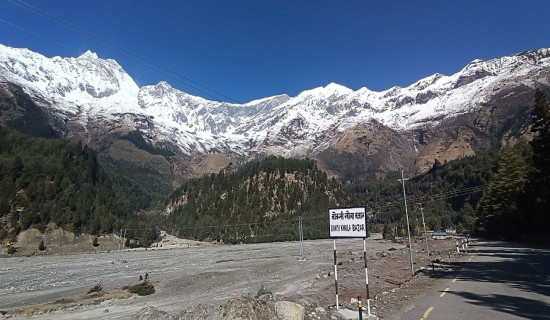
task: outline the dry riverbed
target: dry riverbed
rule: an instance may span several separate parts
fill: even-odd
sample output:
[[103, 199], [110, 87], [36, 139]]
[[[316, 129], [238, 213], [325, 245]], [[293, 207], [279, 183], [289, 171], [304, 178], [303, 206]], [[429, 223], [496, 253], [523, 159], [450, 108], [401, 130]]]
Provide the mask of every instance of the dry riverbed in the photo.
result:
[[[173, 238], [165, 237], [162, 247], [145, 250], [126, 251], [121, 260], [115, 251], [98, 253], [54, 254], [0, 258], [0, 310], [3, 317], [15, 318], [32, 316], [38, 319], [126, 319], [134, 317], [145, 307], [153, 307], [177, 318], [193, 318], [191, 310], [197, 314], [197, 308], [208, 313], [238, 297], [255, 297], [260, 287], [264, 286], [273, 293], [273, 301], [292, 301], [305, 307], [307, 319], [323, 319], [335, 305], [334, 288], [333, 240], [304, 241], [304, 260], [299, 260], [299, 242], [292, 242], [240, 245], [218, 245], [190, 243], [183, 245]], [[425, 269], [411, 278], [408, 249], [404, 244], [383, 240], [380, 234], [373, 234], [367, 241], [367, 258], [369, 273], [372, 312], [382, 318], [392, 316], [436, 282]], [[356, 296], [366, 296], [364, 275], [363, 244], [362, 239], [337, 240], [338, 276], [340, 303], [346, 306]], [[448, 261], [462, 258], [456, 253], [454, 240], [430, 241], [432, 256], [429, 260], [423, 251], [424, 243], [418, 240], [413, 244], [416, 270], [428, 266], [433, 258]], [[123, 288], [137, 283], [146, 272], [157, 290], [153, 295], [141, 297], [127, 293]], [[85, 294], [99, 282], [103, 288], [102, 293]]]

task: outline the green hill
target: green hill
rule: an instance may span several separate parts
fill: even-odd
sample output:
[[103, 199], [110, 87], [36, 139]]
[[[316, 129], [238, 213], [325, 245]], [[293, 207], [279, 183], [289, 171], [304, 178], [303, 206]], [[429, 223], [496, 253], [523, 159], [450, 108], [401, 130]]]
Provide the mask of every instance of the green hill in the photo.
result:
[[177, 232], [179, 236], [205, 239], [222, 240], [226, 242], [239, 242], [276, 241], [298, 239], [297, 218], [302, 215], [304, 222], [304, 239], [311, 239], [328, 236], [328, 208], [352, 204], [337, 180], [328, 178], [326, 173], [318, 170], [313, 160], [286, 159], [279, 157], [269, 157], [261, 161], [250, 162], [232, 172], [228, 169], [216, 174], [212, 174], [199, 179], [188, 180], [173, 193], [166, 203], [170, 210], [165, 222], [166, 226]]
[[[500, 155], [499, 151], [489, 151], [473, 156], [467, 157], [443, 164], [437, 162], [429, 172], [406, 181], [407, 202], [411, 221], [411, 232], [418, 235], [422, 223], [419, 203], [422, 203], [427, 228], [436, 231], [447, 228], [456, 228], [460, 231], [466, 229], [473, 230], [475, 217], [475, 209], [489, 183], [496, 172]], [[382, 179], [375, 179], [364, 182], [346, 186], [346, 191], [353, 195], [355, 201], [365, 204], [367, 208], [373, 215], [372, 223], [380, 225], [389, 225], [393, 228], [397, 226], [402, 232], [406, 227], [402, 183], [397, 180], [401, 178], [400, 172], [392, 172]]]
[[151, 199], [144, 191], [124, 178], [107, 173], [98, 163], [95, 152], [86, 146], [63, 140], [32, 137], [4, 127], [0, 127], [0, 241], [9, 237], [13, 240], [20, 231], [33, 227], [43, 231], [49, 223], [54, 222], [58, 227], [78, 233], [85, 232], [91, 234], [110, 233], [122, 227], [133, 228], [129, 237], [140, 238], [139, 229], [151, 229], [152, 225], [145, 216], [136, 219], [136, 211], [148, 207]]

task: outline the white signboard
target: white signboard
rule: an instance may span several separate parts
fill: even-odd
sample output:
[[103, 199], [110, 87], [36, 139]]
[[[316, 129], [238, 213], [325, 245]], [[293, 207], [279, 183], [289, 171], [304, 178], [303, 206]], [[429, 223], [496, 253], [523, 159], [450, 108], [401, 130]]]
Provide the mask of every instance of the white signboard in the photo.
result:
[[367, 238], [366, 211], [365, 207], [357, 207], [355, 208], [349, 208], [329, 209], [330, 238]]

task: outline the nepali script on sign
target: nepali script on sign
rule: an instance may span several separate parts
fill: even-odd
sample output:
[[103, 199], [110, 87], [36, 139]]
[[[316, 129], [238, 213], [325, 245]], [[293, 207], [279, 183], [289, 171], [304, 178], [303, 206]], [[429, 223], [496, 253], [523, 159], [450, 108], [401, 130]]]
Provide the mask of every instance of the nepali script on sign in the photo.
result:
[[355, 208], [329, 209], [330, 233], [331, 238], [349, 237], [354, 238], [363, 238], [367, 237], [366, 214], [365, 207], [359, 207]]

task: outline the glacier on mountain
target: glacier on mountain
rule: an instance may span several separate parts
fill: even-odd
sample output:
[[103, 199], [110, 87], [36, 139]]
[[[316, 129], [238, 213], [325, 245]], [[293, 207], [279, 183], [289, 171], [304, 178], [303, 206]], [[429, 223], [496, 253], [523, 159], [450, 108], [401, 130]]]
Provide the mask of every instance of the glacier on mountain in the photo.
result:
[[541, 81], [548, 85], [546, 78], [536, 76], [550, 67], [550, 49], [542, 49], [487, 61], [475, 60], [453, 75], [434, 74], [405, 87], [394, 87], [379, 93], [364, 87], [356, 91], [335, 83], [302, 92], [294, 97], [280, 95], [256, 100], [243, 104], [213, 101], [185, 93], [164, 82], [139, 88], [135, 82], [115, 60], [99, 58], [96, 54], [88, 51], [76, 58], [46, 57], [26, 49], [19, 49], [0, 45], [0, 80], [12, 82], [22, 86], [31, 95], [50, 102], [53, 109], [77, 119], [85, 126], [88, 121], [100, 118], [110, 122], [132, 114], [147, 119], [152, 124], [147, 129], [155, 131], [153, 143], [166, 141], [176, 144], [185, 153], [190, 154], [195, 150], [202, 153], [235, 153], [247, 156], [253, 153], [272, 153], [289, 156], [306, 156], [329, 146], [331, 136], [360, 124], [375, 120], [398, 131], [436, 125], [445, 119], [477, 110], [497, 91], [511, 84], [533, 87]]

